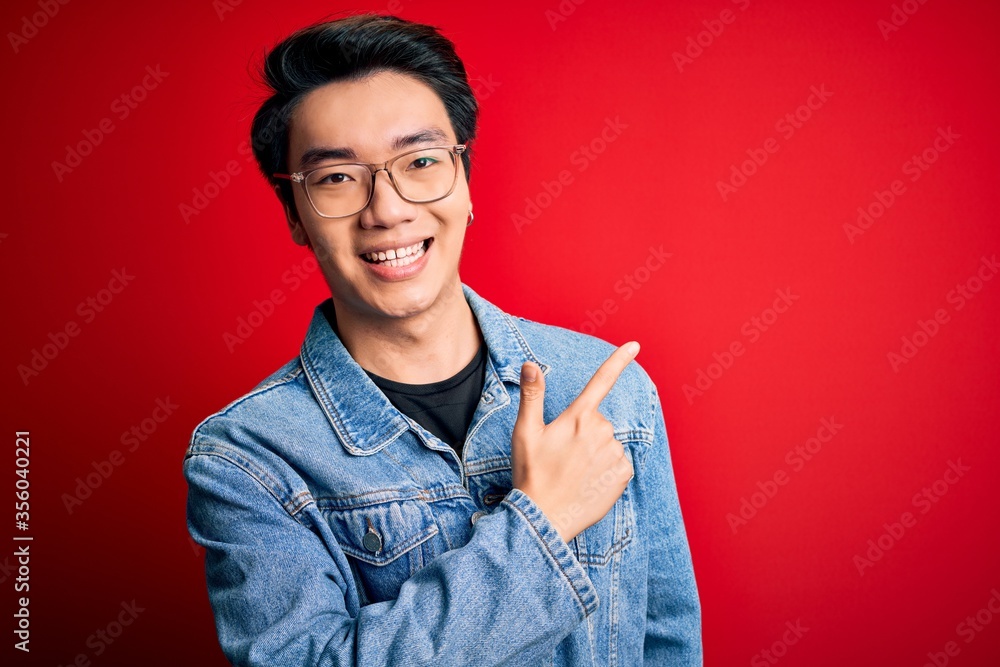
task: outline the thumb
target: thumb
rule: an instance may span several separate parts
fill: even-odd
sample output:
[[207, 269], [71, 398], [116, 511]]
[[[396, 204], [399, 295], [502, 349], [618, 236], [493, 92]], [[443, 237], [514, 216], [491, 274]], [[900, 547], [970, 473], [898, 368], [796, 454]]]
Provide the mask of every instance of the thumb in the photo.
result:
[[544, 402], [545, 380], [540, 368], [532, 362], [525, 362], [521, 367], [520, 401], [515, 428], [522, 428], [526, 426], [534, 429], [544, 427], [544, 422], [543, 412]]

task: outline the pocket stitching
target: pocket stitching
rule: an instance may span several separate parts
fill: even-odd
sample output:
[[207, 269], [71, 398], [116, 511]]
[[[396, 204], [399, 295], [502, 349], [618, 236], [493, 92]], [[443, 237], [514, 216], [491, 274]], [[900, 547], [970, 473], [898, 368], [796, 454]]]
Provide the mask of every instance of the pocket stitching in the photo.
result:
[[[324, 517], [336, 540], [345, 554], [369, 565], [380, 567], [390, 564], [439, 533], [439, 529], [432, 512], [425, 502], [416, 500], [409, 500], [399, 504], [406, 506], [417, 508], [420, 516], [420, 524], [428, 526], [403, 540], [398, 540], [393, 546], [391, 550], [381, 550], [381, 555], [377, 556], [359, 545], [358, 541], [345, 534], [343, 527], [331, 519], [335, 516], [343, 513], [356, 511], [363, 508], [357, 508], [330, 510], [324, 511]], [[379, 505], [368, 505], [363, 509], [370, 509]], [[391, 501], [385, 504], [398, 503], [401, 501]]]
[[625, 515], [625, 527], [623, 533], [620, 538], [616, 540], [602, 553], [592, 553], [589, 551], [580, 553], [578, 548], [578, 559], [580, 563], [601, 566], [605, 566], [610, 562], [614, 554], [620, 552], [633, 541], [634, 533], [634, 523], [632, 519], [631, 500], [627, 498], [623, 498], [616, 502], [621, 502], [621, 510]]
[[[631, 496], [630, 487], [626, 487], [622, 495], [615, 503], [616, 512], [623, 513], [623, 526], [621, 536], [616, 539], [602, 552], [594, 553], [584, 534], [588, 528], [581, 535], [584, 545], [582, 553], [578, 541], [574, 539], [578, 559], [580, 563], [603, 567], [610, 563], [615, 554], [625, 549], [634, 540], [635, 526], [634, 512]], [[639, 464], [641, 468], [647, 443], [640, 440], [630, 439], [623, 441], [629, 454], [634, 470], [636, 466], [636, 450], [638, 450]], [[615, 533], [618, 529], [618, 517], [616, 516], [611, 530]], [[616, 438], [621, 434], [616, 433]]]

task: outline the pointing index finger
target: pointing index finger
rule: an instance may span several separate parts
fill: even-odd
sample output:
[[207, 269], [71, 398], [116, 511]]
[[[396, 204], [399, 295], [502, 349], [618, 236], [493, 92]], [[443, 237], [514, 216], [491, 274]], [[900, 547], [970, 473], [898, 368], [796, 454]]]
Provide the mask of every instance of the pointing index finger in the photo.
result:
[[579, 395], [570, 406], [582, 410], [595, 410], [611, 390], [625, 368], [633, 359], [638, 351], [639, 345], [635, 340], [618, 347], [597, 370]]

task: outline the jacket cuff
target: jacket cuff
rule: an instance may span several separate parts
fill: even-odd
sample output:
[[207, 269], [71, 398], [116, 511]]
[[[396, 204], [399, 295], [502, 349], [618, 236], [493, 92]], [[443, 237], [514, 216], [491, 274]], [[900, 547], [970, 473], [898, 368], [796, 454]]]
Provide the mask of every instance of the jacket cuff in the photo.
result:
[[519, 489], [513, 487], [501, 504], [506, 504], [528, 524], [528, 530], [533, 534], [540, 549], [568, 585], [580, 607], [584, 619], [589, 616], [599, 607], [599, 598], [596, 590], [585, 570], [574, 555], [568, 545], [542, 511], [529, 496]]

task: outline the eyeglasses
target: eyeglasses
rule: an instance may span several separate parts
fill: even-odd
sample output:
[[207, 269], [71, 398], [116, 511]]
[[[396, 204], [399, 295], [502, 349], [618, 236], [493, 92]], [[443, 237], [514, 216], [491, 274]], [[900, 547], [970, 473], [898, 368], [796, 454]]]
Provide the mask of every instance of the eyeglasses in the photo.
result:
[[416, 149], [400, 154], [383, 163], [341, 163], [289, 174], [275, 173], [273, 177], [286, 179], [301, 184], [314, 211], [322, 218], [343, 218], [358, 214], [370, 204], [374, 191], [375, 176], [380, 171], [386, 171], [391, 184], [401, 198], [412, 203], [428, 203], [445, 198], [453, 192], [457, 179], [457, 157], [467, 150], [466, 144]]

